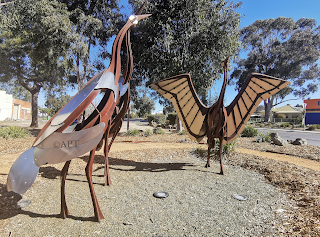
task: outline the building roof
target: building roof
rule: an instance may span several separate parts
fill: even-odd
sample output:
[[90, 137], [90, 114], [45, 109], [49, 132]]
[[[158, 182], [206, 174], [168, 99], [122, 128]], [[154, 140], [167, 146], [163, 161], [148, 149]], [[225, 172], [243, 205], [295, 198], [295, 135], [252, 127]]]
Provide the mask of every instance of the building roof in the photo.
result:
[[[273, 108], [270, 110], [274, 113], [281, 114], [292, 114], [296, 113], [299, 114], [303, 113], [303, 108], [299, 107], [295, 107], [290, 105], [291, 104], [287, 104], [287, 105], [277, 108]], [[264, 109], [263, 111], [259, 112], [265, 113]]]

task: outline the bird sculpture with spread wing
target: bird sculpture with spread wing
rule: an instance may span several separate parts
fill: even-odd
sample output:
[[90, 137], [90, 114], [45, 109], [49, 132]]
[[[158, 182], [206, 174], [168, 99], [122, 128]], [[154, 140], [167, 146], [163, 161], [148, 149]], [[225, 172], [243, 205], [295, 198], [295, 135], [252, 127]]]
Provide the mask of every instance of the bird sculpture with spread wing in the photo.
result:
[[[146, 3], [146, 1], [135, 15], [131, 15], [126, 23], [118, 34], [113, 44], [111, 61], [108, 69], [99, 73], [84, 85], [78, 93], [60, 110], [49, 120], [40, 132], [32, 147], [20, 155], [11, 167], [7, 180], [7, 190], [21, 194], [25, 193], [31, 186], [35, 180], [39, 171], [39, 167], [46, 164], [54, 164], [66, 162], [61, 172], [61, 217], [65, 218], [69, 213], [66, 203], [65, 194], [65, 182], [69, 166], [72, 159], [82, 155], [90, 151], [89, 160], [85, 169], [90, 190], [96, 219], [100, 222], [104, 217], [101, 211], [93, 188], [92, 175], [92, 169], [95, 153], [97, 146], [104, 136], [105, 140], [105, 168], [106, 183], [111, 183], [108, 170], [108, 152], [114, 139], [121, 127], [124, 115], [129, 105], [129, 84], [133, 68], [130, 38], [130, 30], [141, 20], [151, 15], [140, 15]], [[125, 37], [127, 61], [124, 70], [123, 77], [120, 77], [121, 65], [120, 53], [122, 43]], [[85, 110], [91, 103], [94, 107], [94, 111], [80, 123], [74, 125], [74, 122]], [[100, 94], [100, 101], [96, 107], [93, 103], [93, 99], [98, 99]], [[112, 140], [108, 147], [108, 137], [112, 137]]]
[[219, 150], [220, 162], [220, 174], [224, 174], [222, 159], [222, 149], [223, 145], [232, 142], [243, 130], [246, 123], [261, 101], [267, 99], [291, 83], [284, 80], [261, 74], [255, 73], [251, 73], [239, 93], [229, 106], [225, 107], [223, 103], [226, 88], [228, 80], [228, 71], [227, 67], [228, 59], [223, 62], [224, 72], [224, 79], [220, 95], [217, 101], [210, 107], [205, 106], [200, 100], [196, 93], [189, 74], [183, 74], [159, 81], [150, 86], [173, 103], [176, 112], [190, 138], [199, 142], [207, 135], [208, 155], [206, 167], [210, 167], [210, 151], [215, 145], [215, 138], [218, 138], [220, 142]]

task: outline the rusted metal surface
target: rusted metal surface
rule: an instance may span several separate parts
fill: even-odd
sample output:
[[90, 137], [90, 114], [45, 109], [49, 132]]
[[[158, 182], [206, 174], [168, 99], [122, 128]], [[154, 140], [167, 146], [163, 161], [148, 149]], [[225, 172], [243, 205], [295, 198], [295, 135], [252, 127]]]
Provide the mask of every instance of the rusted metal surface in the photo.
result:
[[[72, 159], [82, 155], [90, 151], [90, 155], [88, 163], [86, 167], [86, 174], [89, 185], [91, 195], [96, 219], [100, 222], [104, 217], [100, 209], [94, 190], [92, 180], [92, 167], [96, 149], [100, 145], [104, 137], [105, 145], [104, 153], [105, 155], [105, 184], [107, 185], [111, 183], [109, 172], [108, 157], [108, 153], [113, 142], [120, 129], [130, 101], [129, 94], [129, 84], [133, 70], [132, 57], [130, 38], [130, 30], [141, 20], [151, 15], [140, 15], [143, 8], [146, 3], [138, 10], [137, 14], [130, 17], [117, 36], [113, 44], [112, 53], [112, 58], [108, 69], [99, 73], [85, 84], [77, 94], [61, 109], [51, 118], [40, 132], [33, 145], [33, 147], [21, 155], [14, 164], [9, 172], [7, 184], [8, 190], [23, 194], [33, 183], [37, 175], [40, 166], [44, 164], [54, 164], [62, 162], [66, 162], [61, 172], [61, 217], [66, 218], [69, 214], [65, 197], [65, 182], [69, 166]], [[120, 78], [121, 64], [120, 56], [121, 46], [125, 36], [127, 55], [125, 70], [123, 74], [125, 78]], [[91, 114], [85, 117], [85, 110], [93, 101], [97, 97], [99, 93], [103, 93], [103, 97]], [[81, 116], [85, 119], [79, 124], [73, 124], [76, 119]], [[108, 144], [108, 137], [111, 137], [111, 142]]]
[[252, 73], [249, 77], [239, 93], [230, 105], [225, 107], [223, 103], [226, 88], [228, 80], [228, 68], [227, 70], [228, 58], [221, 64], [224, 68], [224, 80], [218, 100], [210, 107], [205, 106], [200, 100], [195, 91], [190, 74], [184, 74], [172, 77], [155, 83], [150, 86], [166, 98], [172, 101], [178, 116], [182, 122], [185, 129], [190, 138], [199, 142], [207, 135], [208, 153], [208, 157], [206, 167], [210, 166], [210, 150], [215, 147], [215, 138], [218, 138], [220, 142], [219, 148], [220, 166], [220, 173], [224, 174], [222, 158], [222, 149], [224, 145], [233, 141], [242, 131], [246, 123], [261, 101], [267, 99], [290, 83], [284, 80], [257, 73]]

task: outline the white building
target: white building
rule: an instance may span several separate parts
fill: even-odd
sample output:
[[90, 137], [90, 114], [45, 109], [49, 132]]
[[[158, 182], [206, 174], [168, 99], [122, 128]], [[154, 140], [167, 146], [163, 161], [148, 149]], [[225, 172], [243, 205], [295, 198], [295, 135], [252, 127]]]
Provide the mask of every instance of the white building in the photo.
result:
[[7, 118], [12, 118], [12, 109], [13, 99], [12, 95], [7, 95], [5, 91], [0, 90], [0, 99], [1, 103], [0, 104], [0, 121], [2, 121], [6, 119]]

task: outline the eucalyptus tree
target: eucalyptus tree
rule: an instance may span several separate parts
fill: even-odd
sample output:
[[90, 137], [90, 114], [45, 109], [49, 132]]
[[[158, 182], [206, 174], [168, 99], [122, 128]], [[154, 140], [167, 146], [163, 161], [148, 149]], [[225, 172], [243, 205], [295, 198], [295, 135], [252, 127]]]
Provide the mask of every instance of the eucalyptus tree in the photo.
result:
[[64, 77], [67, 73], [68, 64], [66, 60], [70, 46], [76, 36], [72, 30], [72, 24], [69, 19], [69, 13], [66, 9], [65, 5], [56, 1], [44, 0], [18, 0], [1, 7], [0, 43], [0, 59], [1, 63], [0, 72], [0, 81], [22, 86], [31, 93], [32, 101], [32, 118], [31, 127], [38, 127], [38, 95], [42, 87], [62, 86], [66, 84]]
[[[222, 70], [221, 62], [227, 57], [235, 54], [239, 47], [239, 29], [240, 14], [235, 11], [240, 5], [240, 3], [235, 4], [224, 0], [217, 1], [209, 0], [196, 1], [192, 0], [183, 0], [179, 1], [171, 0], [155, 0], [147, 3], [144, 11], [153, 15], [137, 26], [132, 37], [133, 44], [134, 64], [134, 71], [133, 76], [135, 80], [131, 80], [133, 96], [138, 94], [134, 92], [135, 86], [140, 85], [144, 82], [148, 85], [154, 82], [176, 75], [190, 72], [195, 89], [202, 99], [206, 98], [207, 92], [215, 80], [220, 78], [220, 74]], [[135, 9], [142, 4], [143, 0], [129, 0]], [[160, 97], [160, 103], [166, 102]]]
[[69, 12], [70, 12], [70, 19], [73, 23], [78, 36], [71, 52], [73, 57], [74, 67], [73, 72], [70, 77], [70, 82], [77, 83], [79, 90], [85, 84], [86, 80], [92, 77], [96, 73], [95, 69], [100, 70], [104, 68], [103, 60], [110, 57], [110, 55], [107, 51], [107, 44], [113, 35], [115, 35], [124, 23], [122, 16], [119, 11], [119, 4], [118, 0], [94, 0], [90, 1], [84, 0], [58, 0], [61, 2], [66, 4]]
[[279, 17], [275, 19], [259, 20], [241, 30], [241, 35], [240, 39], [243, 45], [244, 51], [248, 53], [247, 59], [238, 58], [237, 65], [231, 76], [232, 80], [236, 85], [239, 91], [250, 73], [255, 72], [261, 73], [291, 81], [293, 82], [277, 94], [264, 101], [265, 113], [265, 121], [269, 120], [271, 110], [274, 105], [277, 98], [283, 102], [285, 97], [291, 93], [298, 98], [304, 98], [317, 91], [320, 78], [320, 69], [317, 64], [320, 54], [320, 28], [314, 19], [308, 19], [302, 18], [295, 22], [292, 18]]

